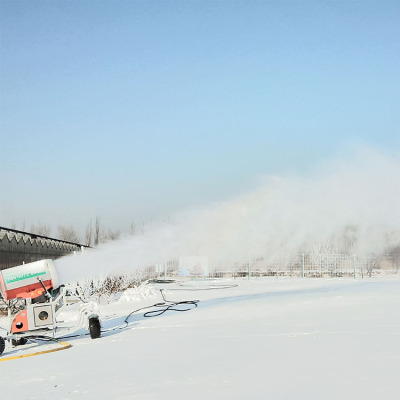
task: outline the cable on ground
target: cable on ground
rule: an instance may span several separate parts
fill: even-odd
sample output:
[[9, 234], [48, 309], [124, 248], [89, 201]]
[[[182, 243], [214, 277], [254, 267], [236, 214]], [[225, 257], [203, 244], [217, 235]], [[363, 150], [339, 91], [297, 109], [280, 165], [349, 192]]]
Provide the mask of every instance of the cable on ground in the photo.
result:
[[27, 354], [14, 356], [10, 357], [2, 357], [0, 358], [0, 362], [5, 361], [13, 360], [15, 359], [31, 357], [41, 355], [59, 351], [67, 349], [72, 347], [72, 345], [66, 342], [60, 341], [59, 339], [47, 337], [48, 336], [26, 336], [25, 338], [28, 340], [35, 340], [52, 341], [57, 343], [61, 345], [63, 347], [58, 347], [58, 348], [41, 351], [35, 353], [31, 353]]
[[[173, 301], [167, 300], [164, 295], [163, 289], [159, 289], [164, 302], [156, 303], [152, 305], [135, 310], [128, 314], [125, 319], [123, 325], [118, 327], [103, 331], [104, 333], [112, 331], [126, 328], [129, 324], [129, 319], [133, 314], [147, 309], [154, 308], [159, 308], [154, 310], [148, 311], [143, 314], [144, 317], [155, 317], [163, 314], [168, 311], [185, 312], [197, 307], [199, 300]], [[183, 309], [178, 307], [183, 305], [187, 305], [187, 307]]]

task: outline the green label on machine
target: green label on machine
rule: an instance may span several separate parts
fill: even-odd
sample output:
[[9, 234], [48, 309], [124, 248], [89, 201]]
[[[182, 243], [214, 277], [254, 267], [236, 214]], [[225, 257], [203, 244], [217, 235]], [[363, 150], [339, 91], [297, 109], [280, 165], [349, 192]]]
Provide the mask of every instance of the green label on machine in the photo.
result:
[[9, 277], [6, 277], [5, 282], [7, 283], [11, 283], [19, 281], [36, 277], [41, 275], [45, 275], [47, 273], [44, 271], [36, 273], [22, 273], [10, 275]]

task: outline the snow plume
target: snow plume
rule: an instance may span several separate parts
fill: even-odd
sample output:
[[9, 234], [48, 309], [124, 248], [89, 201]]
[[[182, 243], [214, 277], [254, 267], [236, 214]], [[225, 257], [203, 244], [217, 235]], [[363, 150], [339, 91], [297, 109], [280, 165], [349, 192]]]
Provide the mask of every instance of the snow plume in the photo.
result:
[[262, 186], [253, 192], [222, 203], [180, 212], [168, 221], [149, 224], [143, 233], [103, 245], [97, 249], [78, 256], [66, 257], [58, 261], [62, 281], [67, 281], [114, 272], [126, 272], [161, 263], [180, 256], [189, 255], [207, 256], [212, 260], [224, 259], [247, 260], [251, 257], [263, 257], [270, 260], [302, 251], [348, 252], [362, 254], [378, 254], [400, 244], [400, 158], [387, 156], [371, 150], [363, 150], [356, 155], [333, 163], [309, 177], [267, 177]]

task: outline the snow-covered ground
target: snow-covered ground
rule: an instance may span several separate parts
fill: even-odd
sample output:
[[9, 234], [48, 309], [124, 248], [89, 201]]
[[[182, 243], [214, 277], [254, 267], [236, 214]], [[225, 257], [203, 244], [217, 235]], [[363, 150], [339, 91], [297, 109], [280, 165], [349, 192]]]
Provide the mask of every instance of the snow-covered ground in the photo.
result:
[[[125, 294], [119, 301], [101, 308], [104, 330], [120, 326], [127, 314], [135, 309], [163, 301], [158, 288], [164, 287], [167, 300], [200, 300], [198, 307], [186, 312], [168, 312], [155, 318], [143, 318], [143, 312], [133, 315], [127, 328], [104, 333], [100, 339], [93, 340], [86, 336], [66, 340], [74, 346], [69, 349], [44, 355], [1, 362], [1, 399], [166, 399], [319, 399], [400, 399], [399, 375], [400, 349], [400, 279], [377, 279], [362, 280], [280, 279], [186, 282], [182, 285], [172, 284], [155, 287], [145, 286]], [[17, 354], [15, 349], [7, 347], [3, 357]], [[73, 319], [74, 313], [65, 312], [65, 319]], [[33, 347], [19, 352], [38, 351]], [[39, 349], [44, 349], [54, 345], [44, 344]], [[239, 285], [232, 288], [215, 285]], [[4, 326], [7, 322], [2, 318], [0, 325]]]

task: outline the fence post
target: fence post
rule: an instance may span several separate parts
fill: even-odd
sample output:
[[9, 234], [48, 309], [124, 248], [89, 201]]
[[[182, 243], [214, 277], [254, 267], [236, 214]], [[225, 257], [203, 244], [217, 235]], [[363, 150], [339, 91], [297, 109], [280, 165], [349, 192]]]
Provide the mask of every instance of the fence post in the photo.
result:
[[356, 278], [356, 256], [354, 253], [353, 258], [353, 276], [355, 280]]
[[302, 253], [302, 264], [301, 277], [304, 278], [305, 262], [305, 255], [306, 254]]
[[250, 280], [251, 267], [250, 262], [250, 257], [248, 260], [248, 280]]

